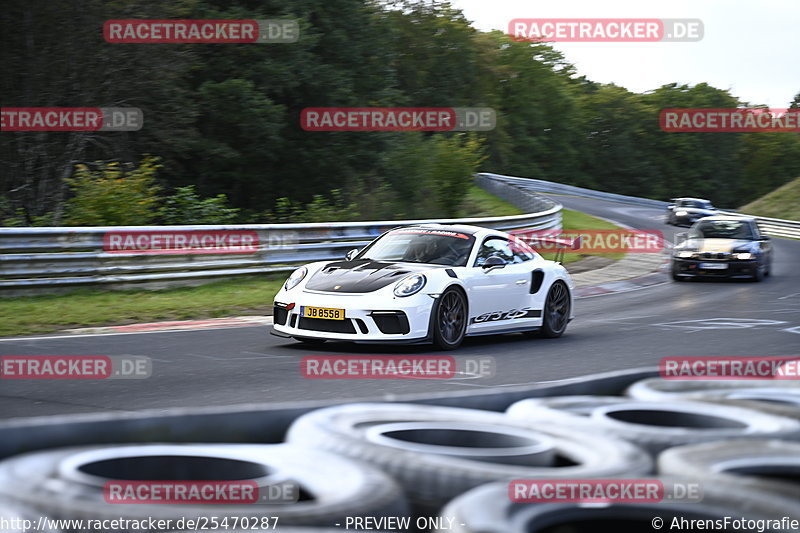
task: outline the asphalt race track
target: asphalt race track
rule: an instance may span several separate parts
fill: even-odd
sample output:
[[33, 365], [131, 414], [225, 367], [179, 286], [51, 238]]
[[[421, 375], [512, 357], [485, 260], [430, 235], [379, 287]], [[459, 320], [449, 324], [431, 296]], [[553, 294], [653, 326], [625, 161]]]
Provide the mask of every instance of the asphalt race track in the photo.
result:
[[[517, 385], [565, 378], [597, 372], [654, 365], [664, 356], [779, 356], [800, 354], [800, 241], [773, 239], [775, 261], [772, 275], [760, 284], [747, 281], [723, 281], [672, 283], [665, 274], [663, 284], [639, 290], [582, 299], [577, 302], [577, 316], [561, 339], [527, 339], [518, 334], [470, 339], [458, 351], [446, 353], [455, 357], [494, 356], [497, 375], [490, 377], [461, 376], [450, 380], [306, 380], [300, 373], [300, 357], [315, 354], [441, 354], [426, 346], [392, 348], [330, 343], [312, 350], [292, 341], [270, 336], [266, 327], [242, 327], [226, 329], [89, 336], [63, 336], [0, 340], [0, 355], [141, 355], [153, 359], [153, 377], [141, 380], [0, 380], [0, 418], [92, 412], [211, 406], [326, 399], [402, 399], [403, 395]], [[664, 225], [662, 210], [580, 198], [558, 197], [566, 207], [614, 220], [639, 229], [659, 229], [670, 239], [679, 229]]]

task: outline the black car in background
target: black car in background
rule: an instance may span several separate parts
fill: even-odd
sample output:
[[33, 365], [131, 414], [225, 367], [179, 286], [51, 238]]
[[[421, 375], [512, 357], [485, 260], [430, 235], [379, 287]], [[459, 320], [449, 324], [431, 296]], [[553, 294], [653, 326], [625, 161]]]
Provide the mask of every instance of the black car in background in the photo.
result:
[[761, 233], [754, 218], [722, 215], [703, 218], [695, 223], [688, 232], [677, 234], [672, 259], [672, 276], [674, 280], [681, 281], [696, 277], [750, 278], [758, 282], [770, 274], [772, 262], [772, 246], [769, 237]]
[[703, 199], [686, 197], [672, 199], [673, 203], [667, 206], [667, 211], [665, 221], [667, 224], [679, 226], [690, 226], [695, 222], [701, 218], [718, 214], [718, 209], [713, 206], [710, 201]]

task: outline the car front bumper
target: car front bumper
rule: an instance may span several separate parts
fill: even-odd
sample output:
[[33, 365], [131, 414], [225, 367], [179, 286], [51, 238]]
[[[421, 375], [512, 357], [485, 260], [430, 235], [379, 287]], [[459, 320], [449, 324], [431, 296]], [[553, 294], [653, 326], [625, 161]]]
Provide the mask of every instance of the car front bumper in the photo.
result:
[[673, 218], [675, 225], [683, 225], [690, 226], [694, 224], [698, 220], [709, 215], [694, 214], [682, 215], [684, 216], [673, 215]]
[[[405, 298], [395, 298], [387, 302], [379, 302], [373, 294], [334, 294], [303, 290], [295, 294], [287, 293], [279, 294], [275, 302], [273, 334], [284, 337], [321, 339], [371, 343], [414, 343], [428, 341], [431, 310], [436, 300], [432, 295], [422, 293]], [[300, 317], [300, 309], [306, 306], [345, 309], [345, 320], [320, 319]]]
[[[749, 278], [756, 275], [759, 267], [759, 262], [754, 260], [711, 261], [699, 259], [685, 259], [673, 258], [672, 263], [672, 273], [679, 276], [694, 277], [744, 278]], [[708, 265], [706, 264], [726, 265], [726, 268], [705, 268], [701, 265]]]

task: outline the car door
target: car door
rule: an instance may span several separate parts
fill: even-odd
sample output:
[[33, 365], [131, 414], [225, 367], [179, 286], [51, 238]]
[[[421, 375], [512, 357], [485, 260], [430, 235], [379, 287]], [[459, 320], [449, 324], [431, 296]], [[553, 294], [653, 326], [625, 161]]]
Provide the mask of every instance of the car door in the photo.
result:
[[[488, 236], [481, 244], [472, 266], [466, 269], [465, 283], [469, 298], [469, 321], [468, 328], [470, 332], [476, 332], [510, 328], [519, 325], [525, 325], [522, 321], [529, 319], [527, 306], [530, 300], [530, 288], [533, 266], [533, 255], [523, 251], [514, 251], [507, 239], [497, 236]], [[500, 257], [505, 261], [505, 265], [486, 268], [484, 264], [490, 257]]]

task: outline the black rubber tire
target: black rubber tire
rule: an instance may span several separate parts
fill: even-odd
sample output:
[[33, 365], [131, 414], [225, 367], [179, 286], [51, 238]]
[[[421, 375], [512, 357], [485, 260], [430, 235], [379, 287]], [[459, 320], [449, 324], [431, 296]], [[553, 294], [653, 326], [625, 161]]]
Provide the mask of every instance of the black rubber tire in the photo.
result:
[[749, 389], [764, 390], [773, 390], [776, 394], [785, 393], [793, 395], [800, 394], [800, 381], [794, 380], [679, 380], [655, 378], [647, 378], [634, 383], [627, 388], [626, 395], [637, 400], [650, 401], [669, 401], [701, 398], [708, 394], [742, 392]]
[[629, 441], [655, 454], [673, 446], [736, 438], [771, 438], [800, 439], [800, 422], [790, 418], [771, 415], [751, 409], [694, 401], [679, 401], [671, 403], [637, 401], [618, 397], [578, 396], [529, 399], [517, 402], [508, 408], [507, 413], [510, 417], [535, 427], [545, 422], [556, 422], [588, 430], [606, 433]]
[[[413, 509], [420, 513], [437, 513], [443, 504], [465, 491], [481, 484], [503, 479], [548, 477], [559, 478], [579, 478], [643, 474], [651, 471], [651, 460], [641, 449], [622, 441], [553, 424], [543, 425], [534, 429], [526, 428], [532, 438], [545, 439], [552, 442], [558, 457], [568, 459], [558, 463], [566, 466], [534, 466], [514, 464], [471, 456], [468, 442], [469, 433], [458, 434], [457, 443], [439, 447], [438, 443], [423, 451], [417, 446], [394, 443], [390, 445], [373, 437], [387, 424], [417, 422], [440, 423], [444, 426], [460, 423], [469, 425], [473, 430], [490, 433], [519, 431], [525, 427], [500, 413], [468, 409], [409, 404], [367, 404], [344, 405], [317, 410], [299, 417], [288, 430], [286, 441], [304, 446], [312, 446], [350, 457], [359, 458], [382, 470], [398, 481], [404, 489]], [[455, 454], [452, 448], [459, 448]]]
[[760, 265], [756, 267], [756, 270], [754, 274], [751, 279], [751, 281], [755, 282], [759, 282], [763, 281], [764, 277], [765, 277], [764, 270]]
[[[47, 523], [43, 524], [44, 527], [40, 530], [35, 529], [41, 513], [35, 511], [4, 499], [0, 498], [0, 533], [30, 533], [34, 531], [38, 533], [60, 533], [58, 529], [47, 528]], [[32, 527], [25, 530], [23, 520], [28, 520], [32, 523]]]
[[[442, 516], [453, 518], [454, 527], [437, 529], [442, 533], [539, 533], [543, 531], [570, 533], [593, 533], [597, 532], [638, 533], [658, 530], [653, 524], [656, 517], [663, 519], [661, 531], [678, 531], [670, 526], [673, 519], [723, 519], [727, 517], [743, 518], [751, 520], [774, 520], [786, 516], [796, 518], [796, 505], [782, 501], [774, 501], [767, 497], [717, 485], [702, 484], [704, 496], [701, 503], [687, 503], [667, 500], [656, 503], [609, 503], [594, 505], [578, 503], [515, 503], [510, 500], [508, 482], [498, 482], [484, 485], [465, 493], [447, 504], [441, 512]], [[686, 482], [667, 476], [652, 477], [666, 484]], [[698, 531], [684, 526], [683, 531]]]
[[760, 381], [738, 380], [734, 381], [704, 380], [678, 381], [653, 378], [633, 383], [626, 392], [632, 398], [650, 401], [692, 400], [748, 408], [774, 415], [783, 416], [800, 420], [800, 382], [791, 380], [778, 380]]
[[[125, 518], [138, 519], [150, 517], [162, 519], [196, 518], [203, 516], [278, 516], [279, 524], [335, 527], [349, 516], [397, 516], [407, 513], [407, 507], [399, 486], [382, 472], [356, 461], [317, 450], [284, 444], [266, 445], [193, 445], [176, 445], [97, 446], [66, 448], [22, 454], [0, 462], [0, 495], [52, 518], [79, 519]], [[102, 486], [110, 477], [100, 477], [80, 465], [108, 465], [109, 458], [169, 457], [170, 465], [176, 472], [157, 472], [161, 479], [209, 479], [205, 477], [194, 477], [187, 461], [182, 464], [171, 459], [173, 455], [179, 457], [221, 459], [220, 468], [224, 470], [230, 460], [244, 462], [244, 467], [280, 473], [282, 478], [295, 481], [309, 497], [293, 503], [261, 505], [257, 504], [182, 504], [165, 505], [145, 504], [106, 504]], [[193, 467], [203, 476], [208, 475], [208, 468]], [[116, 479], [126, 479], [118, 474], [110, 474]], [[249, 479], [239, 476], [229, 479]]]
[[686, 280], [686, 278], [678, 275], [673, 271], [671, 275], [673, 281], [678, 282], [682, 282]]
[[[466, 297], [460, 289], [448, 288], [437, 299], [432, 309], [432, 339], [434, 346], [441, 350], [453, 350], [459, 347], [464, 340], [468, 319], [468, 305]], [[452, 316], [445, 316], [448, 312]], [[453, 330], [451, 334], [449, 328]]]
[[664, 474], [703, 479], [705, 484], [713, 484], [721, 486], [734, 486], [753, 493], [768, 495], [772, 498], [785, 498], [795, 506], [794, 516], [800, 517], [800, 443], [778, 440], [735, 440], [705, 443], [697, 445], [676, 447], [665, 451], [658, 458], [658, 470]]
[[561, 337], [566, 330], [569, 320], [571, 309], [571, 296], [568, 288], [563, 281], [557, 280], [551, 286], [545, 301], [544, 308], [542, 313], [543, 319], [542, 325], [539, 331], [539, 336], [546, 338], [556, 338]]

